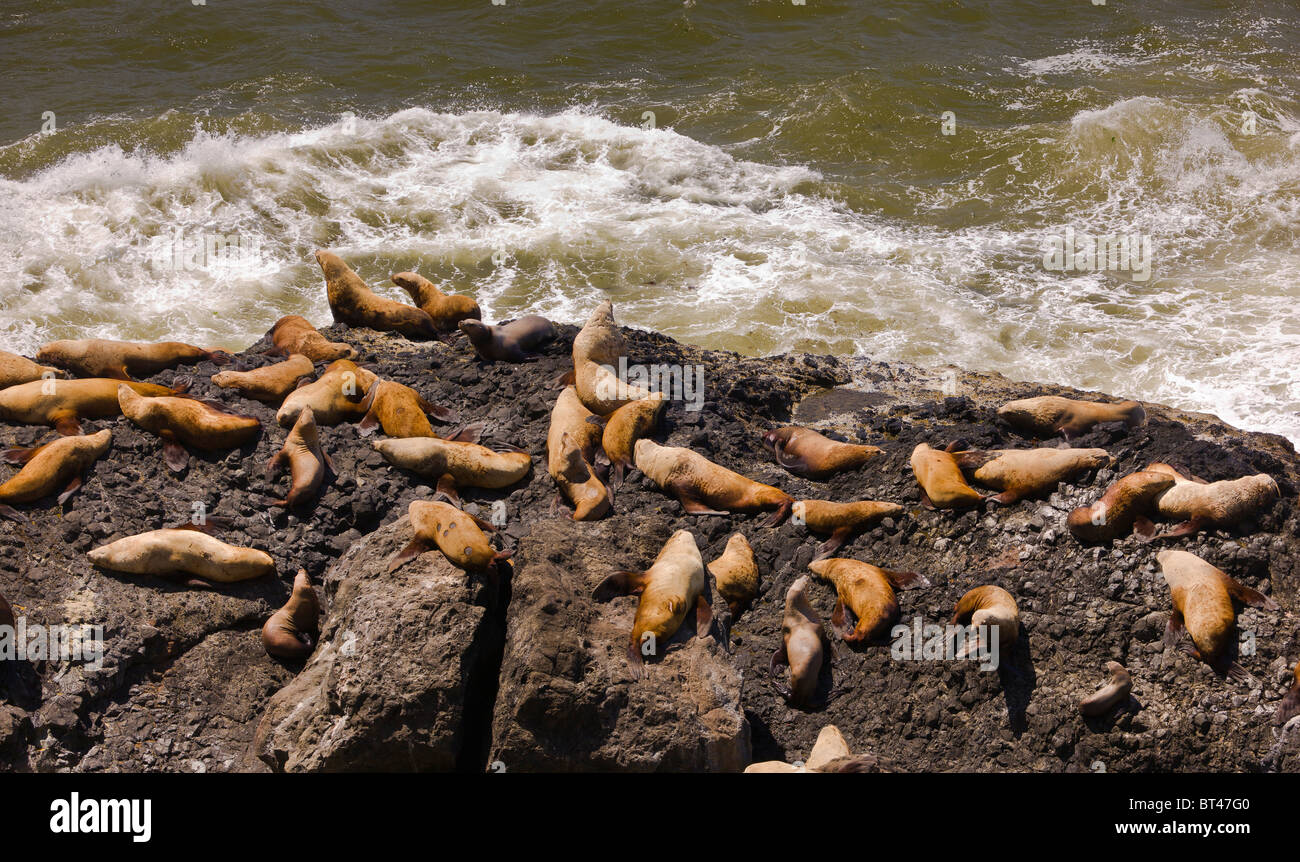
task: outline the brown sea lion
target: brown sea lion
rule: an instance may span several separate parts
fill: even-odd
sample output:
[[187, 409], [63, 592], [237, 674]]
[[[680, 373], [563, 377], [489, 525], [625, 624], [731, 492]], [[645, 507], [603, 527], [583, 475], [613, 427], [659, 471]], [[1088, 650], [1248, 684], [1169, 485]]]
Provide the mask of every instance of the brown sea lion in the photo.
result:
[[712, 462], [690, 449], [662, 446], [647, 438], [641, 438], [634, 446], [634, 457], [637, 468], [661, 488], [676, 496], [688, 514], [719, 515], [731, 512], [749, 512], [772, 508], [776, 510], [765, 523], [769, 526], [779, 524], [790, 512], [794, 499], [777, 488], [756, 482]]
[[788, 665], [790, 669], [790, 686], [777, 683], [777, 689], [792, 706], [803, 707], [810, 705], [817, 686], [824, 658], [832, 648], [820, 618], [805, 594], [810, 581], [809, 575], [801, 575], [787, 591], [782, 622], [782, 641], [770, 660], [769, 671], [775, 678], [777, 665]]
[[752, 548], [743, 534], [738, 532], [731, 535], [721, 556], [708, 564], [708, 571], [713, 575], [718, 592], [726, 602], [733, 618], [737, 617], [748, 608], [759, 590], [759, 573]]
[[956, 658], [964, 658], [977, 648], [984, 635], [979, 629], [986, 626], [998, 628], [999, 653], [1004, 652], [1017, 642], [1020, 626], [1018, 606], [1011, 594], [1003, 588], [993, 585], [983, 585], [966, 592], [956, 605], [950, 625], [973, 626], [976, 630], [974, 636], [969, 639], [963, 652]]
[[321, 426], [330, 426], [349, 421], [357, 421], [364, 418], [367, 408], [363, 406], [370, 389], [379, 377], [349, 360], [336, 360], [328, 366], [323, 374], [315, 382], [301, 386], [288, 395], [277, 412], [276, 418], [279, 425], [288, 428], [295, 423], [301, 410], [308, 405], [312, 408], [316, 423]]
[[795, 523], [801, 523], [813, 532], [831, 536], [817, 550], [817, 556], [813, 559], [823, 559], [830, 556], [837, 550], [853, 535], [872, 526], [886, 518], [901, 515], [905, 510], [903, 506], [894, 503], [875, 501], [860, 501], [843, 503], [820, 500], [800, 500], [793, 504], [792, 511]]
[[68, 375], [63, 370], [39, 364], [19, 355], [0, 350], [0, 389], [28, 382], [52, 378], [63, 378]]
[[968, 485], [952, 452], [934, 449], [923, 442], [914, 448], [910, 458], [910, 463], [922, 491], [922, 504], [930, 509], [952, 509], [965, 508], [977, 505], [984, 497]]
[[225, 388], [234, 388], [246, 397], [270, 404], [278, 404], [304, 380], [309, 381], [315, 370], [312, 360], [303, 354], [292, 354], [284, 361], [248, 371], [223, 371], [211, 377], [213, 384]]
[[617, 372], [620, 357], [626, 357], [626, 342], [614, 321], [612, 303], [604, 301], [592, 314], [573, 342], [574, 379], [579, 397], [588, 409], [600, 416], [606, 416], [628, 403], [651, 396], [650, 391], [620, 379]]
[[470, 572], [481, 572], [510, 557], [512, 552], [495, 550], [485, 532], [495, 532], [493, 525], [446, 503], [418, 501], [409, 504], [408, 512], [415, 537], [391, 559], [388, 571], [394, 571], [435, 545], [453, 565]]
[[[80, 420], [121, 415], [118, 387], [124, 385], [121, 380], [105, 378], [34, 381], [0, 390], [0, 420], [18, 424], [52, 425], [61, 435], [81, 434]], [[180, 395], [188, 389], [189, 382], [187, 378], [172, 388], [148, 383], [132, 382], [126, 383], [134, 392], [147, 397]]]
[[748, 774], [779, 773], [809, 773], [814, 774], [845, 773], [886, 772], [893, 770], [881, 763], [878, 757], [872, 754], [853, 755], [846, 741], [835, 725], [825, 725], [820, 732], [807, 761], [801, 764], [794, 764], [781, 761], [767, 761], [750, 764], [743, 771]]
[[1300, 662], [1297, 662], [1293, 672], [1293, 684], [1288, 693], [1281, 701], [1274, 721], [1279, 725], [1285, 724], [1293, 717], [1300, 714]]
[[605, 421], [601, 441], [602, 447], [611, 465], [611, 486], [615, 487], [621, 483], [627, 469], [634, 466], [634, 448], [637, 441], [651, 435], [668, 400], [662, 392], [655, 392], [649, 396], [626, 404], [614, 411]]
[[557, 337], [557, 332], [552, 322], [538, 315], [527, 315], [505, 324], [490, 325], [478, 320], [461, 320], [456, 327], [466, 334], [480, 359], [487, 361], [501, 361], [515, 363], [529, 362], [536, 358], [535, 349]]
[[219, 365], [231, 362], [231, 356], [224, 351], [204, 349], [180, 342], [138, 343], [96, 339], [54, 341], [42, 346], [37, 353], [37, 360], [57, 365], [85, 378], [110, 378], [128, 382], [135, 377], [146, 377], [181, 364], [195, 364], [202, 361], [211, 361]]
[[873, 565], [846, 558], [828, 558], [810, 562], [808, 568], [820, 578], [833, 584], [837, 591], [837, 599], [831, 622], [833, 627], [846, 642], [874, 641], [885, 636], [900, 615], [895, 591], [929, 586], [929, 581], [918, 573], [882, 569]]
[[430, 437], [426, 438], [390, 438], [373, 442], [372, 446], [391, 464], [437, 480], [439, 493], [458, 501], [457, 488], [466, 486], [495, 489], [508, 487], [522, 480], [530, 471], [532, 463], [529, 453], [517, 451], [497, 452], [476, 444]]
[[341, 342], [331, 342], [304, 318], [298, 315], [288, 315], [277, 320], [268, 334], [272, 340], [274, 348], [267, 351], [267, 355], [281, 355], [290, 356], [294, 354], [304, 355], [313, 362], [331, 362], [341, 359], [355, 359], [358, 353], [352, 346]]
[[1110, 661], [1105, 665], [1111, 676], [1107, 683], [1096, 692], [1080, 702], [1079, 709], [1084, 716], [1093, 717], [1105, 715], [1115, 707], [1128, 701], [1132, 687], [1132, 678], [1130, 673], [1120, 662]]
[[478, 303], [468, 296], [444, 293], [433, 282], [414, 272], [403, 272], [391, 275], [393, 283], [405, 290], [411, 297], [416, 306], [428, 314], [440, 331], [449, 332], [455, 330], [459, 321], [467, 319], [477, 320], [481, 318], [481, 313]]
[[1074, 509], [1067, 518], [1067, 528], [1081, 543], [1107, 543], [1127, 535], [1139, 521], [1154, 513], [1156, 497], [1174, 485], [1174, 479], [1167, 474], [1151, 471], [1138, 471], [1122, 478], [1111, 484], [1096, 504]]
[[1173, 608], [1166, 631], [1165, 646], [1174, 645], [1184, 628], [1191, 638], [1192, 646], [1183, 648], [1196, 658], [1208, 664], [1218, 672], [1238, 681], [1248, 681], [1253, 677], [1233, 659], [1232, 648], [1236, 640], [1236, 613], [1232, 600], [1269, 610], [1279, 610], [1275, 601], [1238, 582], [1219, 569], [1191, 553], [1177, 550], [1166, 550], [1156, 554], [1163, 576], [1170, 589]]
[[379, 331], [395, 331], [412, 338], [437, 338], [438, 330], [432, 318], [424, 310], [377, 295], [339, 256], [325, 250], [319, 250], [314, 253], [326, 280], [327, 296], [335, 323], [343, 323], [355, 327], [364, 327]]
[[547, 439], [548, 473], [556, 483], [562, 496], [575, 506], [574, 520], [592, 520], [602, 517], [609, 512], [612, 501], [608, 490], [595, 473], [594, 464], [601, 437], [601, 427], [597, 424], [588, 422], [594, 415], [583, 406], [577, 397], [575, 388], [569, 385], [560, 394], [552, 410]]
[[621, 571], [606, 578], [593, 593], [593, 599], [600, 602], [607, 601], [617, 595], [636, 594], [640, 596], [627, 653], [634, 677], [643, 675], [642, 655], [660, 655], [669, 639], [677, 632], [690, 609], [694, 606], [696, 613], [696, 633], [699, 638], [707, 636], [712, 624], [712, 611], [703, 562], [693, 534], [686, 530], [678, 530], [663, 546], [651, 567], [643, 572]]
[[262, 551], [228, 544], [198, 530], [183, 528], [179, 529], [161, 529], [130, 536], [89, 551], [88, 556], [94, 566], [124, 573], [160, 575], [186, 574], [212, 582], [231, 583], [275, 573], [275, 564], [271, 556]]
[[371, 386], [361, 406], [365, 409], [365, 414], [359, 425], [361, 436], [369, 436], [377, 427], [390, 437], [437, 437], [427, 417], [432, 416], [444, 422], [453, 420], [456, 416], [455, 411], [429, 402], [413, 388], [389, 380], [376, 380]]
[[313, 652], [321, 613], [318, 598], [306, 570], [300, 568], [296, 574], [291, 594], [286, 604], [272, 614], [263, 627], [261, 634], [262, 642], [267, 653], [272, 656], [293, 659], [305, 658]]
[[291, 485], [286, 498], [272, 501], [272, 505], [290, 508], [298, 507], [315, 499], [325, 479], [327, 470], [333, 471], [333, 461], [321, 448], [318, 431], [311, 407], [304, 407], [280, 450], [269, 461], [267, 467], [270, 478], [274, 479], [287, 463], [290, 469]]
[[1060, 482], [1087, 470], [1100, 468], [1114, 461], [1104, 449], [1060, 448], [1040, 448], [1017, 450], [967, 451], [952, 453], [959, 467], [979, 484], [1003, 492], [990, 498], [992, 502], [1008, 505], [1020, 499], [1050, 494]]
[[1123, 421], [1131, 428], [1146, 425], [1146, 411], [1138, 401], [1126, 401], [1115, 403], [1090, 402], [1055, 396], [1041, 396], [1009, 402], [998, 408], [997, 415], [1019, 430], [1042, 436], [1049, 436], [1059, 433], [1067, 439], [1085, 433], [1098, 423]]
[[[6, 450], [2, 456], [6, 462], [24, 465], [19, 472], [0, 485], [0, 503], [29, 503], [59, 491], [58, 503], [62, 505], [82, 484], [82, 474], [109, 449], [111, 441], [111, 430], [104, 429], [94, 434], [58, 437], [51, 442], [34, 448]], [[0, 515], [18, 520], [24, 519], [8, 505], [0, 506]]]
[[1234, 526], [1274, 503], [1281, 495], [1275, 479], [1265, 473], [1209, 483], [1183, 474], [1170, 465], [1157, 462], [1148, 466], [1145, 470], [1164, 473], [1174, 479], [1174, 485], [1156, 497], [1156, 512], [1165, 519], [1183, 522], [1178, 526], [1159, 534], [1143, 536], [1152, 540], [1193, 534], [1203, 529], [1212, 527], [1227, 528]]
[[813, 479], [825, 479], [840, 472], [859, 469], [868, 462], [882, 454], [883, 450], [875, 446], [852, 444], [833, 440], [812, 429], [799, 426], [787, 426], [767, 431], [762, 438], [764, 446], [772, 451], [778, 463], [793, 474]]
[[260, 420], [253, 416], [229, 413], [212, 404], [191, 398], [162, 396], [148, 397], [137, 394], [128, 384], [120, 384], [119, 397], [122, 413], [134, 424], [160, 437], [164, 442], [164, 458], [169, 468], [176, 472], [184, 470], [189, 457], [185, 447], [210, 451], [233, 449], [252, 441], [261, 430]]

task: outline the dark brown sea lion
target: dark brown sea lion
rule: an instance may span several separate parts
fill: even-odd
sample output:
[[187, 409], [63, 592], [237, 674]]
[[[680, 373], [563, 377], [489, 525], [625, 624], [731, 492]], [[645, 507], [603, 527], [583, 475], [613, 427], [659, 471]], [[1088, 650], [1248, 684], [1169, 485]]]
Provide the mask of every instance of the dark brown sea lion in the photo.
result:
[[382, 297], [372, 291], [366, 284], [341, 258], [326, 250], [318, 250], [315, 255], [326, 280], [328, 300], [335, 322], [355, 327], [364, 327], [379, 331], [395, 331], [412, 338], [437, 338], [438, 330], [432, 318], [421, 309]]
[[1297, 663], [1293, 671], [1293, 684], [1288, 693], [1280, 703], [1275, 720], [1278, 725], [1286, 724], [1293, 716], [1300, 715], [1300, 662]]
[[1084, 433], [1099, 423], [1123, 421], [1131, 428], [1146, 425], [1146, 411], [1138, 401], [1126, 401], [1112, 404], [1071, 399], [1058, 396], [1041, 396], [1009, 402], [998, 409], [997, 415], [1019, 430], [1041, 436], [1049, 436], [1060, 433], [1067, 439]]
[[110, 378], [125, 381], [133, 380], [132, 376], [146, 377], [181, 364], [195, 364], [202, 361], [211, 361], [219, 365], [231, 362], [230, 354], [220, 350], [208, 350], [180, 342], [138, 343], [96, 339], [54, 341], [42, 346], [37, 353], [38, 361], [49, 362], [64, 368], [81, 377], [92, 378]]
[[857, 469], [881, 455], [883, 450], [875, 446], [852, 444], [833, 440], [812, 429], [799, 426], [786, 426], [766, 432], [763, 436], [763, 443], [774, 455], [779, 464], [792, 473], [811, 479], [825, 479], [840, 472]]
[[305, 658], [313, 652], [321, 613], [318, 598], [306, 570], [300, 568], [296, 574], [291, 594], [287, 602], [270, 617], [263, 627], [261, 635], [264, 648], [269, 655], [291, 659]]
[[213, 451], [237, 448], [254, 439], [261, 430], [260, 420], [253, 416], [230, 413], [213, 404], [186, 397], [155, 396], [149, 397], [137, 394], [128, 384], [119, 385], [119, 397], [122, 413], [134, 424], [160, 437], [164, 442], [164, 458], [169, 468], [176, 472], [183, 471], [190, 456], [184, 447]]
[[416, 305], [430, 316], [439, 330], [446, 332], [454, 331], [459, 321], [467, 319], [477, 320], [481, 318], [481, 312], [477, 302], [467, 296], [444, 293], [431, 281], [415, 272], [404, 272], [391, 275], [392, 282], [408, 292]]
[[557, 334], [554, 325], [547, 319], [538, 315], [527, 315], [506, 324], [490, 325], [478, 320], [462, 320], [456, 325], [469, 339], [480, 359], [487, 361], [500, 361], [519, 363], [531, 361], [536, 358], [535, 349], [555, 338]]

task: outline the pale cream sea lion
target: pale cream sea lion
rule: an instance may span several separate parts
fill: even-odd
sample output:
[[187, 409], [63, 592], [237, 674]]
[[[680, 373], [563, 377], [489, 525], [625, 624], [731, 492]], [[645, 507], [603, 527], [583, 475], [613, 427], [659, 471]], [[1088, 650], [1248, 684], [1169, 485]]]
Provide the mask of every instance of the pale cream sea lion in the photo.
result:
[[87, 554], [92, 564], [105, 569], [132, 574], [165, 576], [175, 574], [184, 574], [219, 583], [232, 583], [275, 573], [275, 561], [263, 551], [228, 544], [195, 529], [181, 528], [155, 530], [127, 537], [92, 550]]
[[788, 665], [790, 669], [790, 686], [777, 684], [778, 690], [792, 706], [805, 707], [811, 704], [826, 655], [832, 648], [819, 616], [805, 594], [810, 581], [809, 575], [801, 575], [787, 591], [782, 622], [782, 641], [770, 660], [769, 671], [774, 678], [778, 665]]
[[1084, 716], [1095, 717], [1105, 715], [1117, 706], [1129, 700], [1132, 687], [1132, 678], [1130, 673], [1120, 662], [1110, 661], [1105, 665], [1111, 676], [1106, 684], [1096, 692], [1080, 702], [1079, 709]]
[[1166, 519], [1183, 523], [1162, 533], [1148, 536], [1152, 540], [1193, 534], [1208, 527], [1230, 528], [1272, 505], [1281, 495], [1275, 480], [1266, 474], [1257, 474], [1236, 479], [1208, 482], [1185, 475], [1170, 465], [1157, 462], [1147, 466], [1147, 471], [1164, 473], [1174, 479], [1174, 485], [1160, 494], [1155, 501], [1157, 513]]
[[650, 396], [650, 391], [618, 378], [617, 371], [620, 357], [626, 356], [626, 342], [614, 321], [612, 303], [605, 301], [594, 311], [573, 342], [574, 380], [579, 397], [587, 408], [599, 416], [607, 416], [624, 405]]
[[438, 438], [391, 438], [373, 442], [372, 446], [392, 465], [438, 480], [438, 492], [454, 500], [458, 500], [457, 488], [467, 486], [491, 489], [505, 488], [515, 484], [528, 475], [532, 465], [531, 457], [525, 452], [514, 451], [496, 452], [481, 445]]
[[647, 438], [643, 438], [635, 444], [634, 455], [637, 468], [661, 488], [676, 496], [688, 514], [713, 515], [774, 509], [774, 513], [765, 523], [770, 526], [778, 524], [789, 514], [794, 499], [777, 488], [756, 482], [712, 462], [690, 449], [662, 446]]
[[364, 406], [369, 390], [378, 379], [374, 373], [348, 360], [335, 360], [315, 382], [297, 388], [286, 397], [276, 416], [278, 424], [283, 427], [292, 427], [304, 407], [312, 407], [317, 426], [330, 426], [349, 421], [357, 421], [363, 418], [368, 408]]

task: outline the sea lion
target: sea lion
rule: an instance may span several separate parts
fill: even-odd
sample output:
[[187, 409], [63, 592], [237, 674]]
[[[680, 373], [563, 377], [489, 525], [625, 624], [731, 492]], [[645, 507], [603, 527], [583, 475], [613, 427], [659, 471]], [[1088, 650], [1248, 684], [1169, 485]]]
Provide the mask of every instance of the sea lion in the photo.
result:
[[977, 505], [984, 497], [966, 482], [954, 455], [950, 452], [935, 449], [922, 442], [914, 448], [910, 458], [911, 466], [922, 489], [922, 504], [930, 509], [952, 509], [965, 508]]
[[634, 447], [637, 441], [650, 435], [657, 424], [667, 401], [666, 396], [661, 392], [655, 392], [648, 396], [626, 404], [614, 411], [605, 421], [601, 441], [602, 447], [611, 465], [611, 486], [621, 485], [626, 470], [634, 465]]
[[840, 472], [858, 469], [884, 452], [879, 447], [841, 442], [831, 439], [812, 429], [799, 426], [786, 426], [766, 432], [762, 438], [764, 446], [773, 452], [776, 460], [780, 465], [793, 474], [812, 479], [825, 479]]
[[1055, 396], [1041, 396], [1009, 402], [998, 408], [997, 415], [1019, 430], [1043, 436], [1051, 436], [1059, 433], [1067, 439], [1084, 433], [1099, 423], [1123, 421], [1131, 428], [1146, 425], [1146, 411], [1138, 401], [1126, 401], [1115, 403], [1090, 402]]
[[804, 524], [810, 531], [831, 536], [817, 550], [817, 556], [813, 559], [824, 559], [836, 551], [853, 535], [879, 522], [885, 518], [900, 515], [905, 511], [903, 506], [894, 503], [875, 501], [862, 501], [843, 503], [820, 500], [801, 500], [794, 503], [792, 509], [795, 521]]
[[255, 549], [230, 545], [200, 531], [188, 528], [174, 529], [169, 528], [150, 531], [121, 539], [87, 552], [92, 564], [105, 569], [132, 574], [166, 575], [180, 573], [220, 583], [232, 583], [275, 573], [275, 563], [269, 554]]
[[481, 572], [512, 555], [509, 551], [497, 552], [484, 532], [496, 531], [493, 525], [446, 503], [418, 501], [409, 504], [408, 512], [415, 537], [391, 559], [388, 570], [394, 571], [435, 545], [453, 565], [470, 572]]
[[5, 351], [0, 350], [0, 389], [28, 382], [52, 378], [63, 378], [68, 375], [63, 370], [48, 366], [41, 365], [22, 356]]
[[[83, 472], [107, 451], [111, 442], [111, 430], [104, 429], [94, 434], [59, 437], [46, 444], [28, 449], [9, 449], [2, 454], [6, 462], [24, 465], [19, 472], [0, 485], [0, 503], [25, 503], [34, 501], [61, 490], [57, 503], [62, 504], [81, 486]], [[22, 516], [8, 506], [0, 506], [0, 515], [22, 521]]]
[[1174, 484], [1174, 479], [1167, 474], [1151, 471], [1138, 471], [1122, 478], [1111, 484], [1095, 505], [1074, 508], [1067, 518], [1067, 528], [1081, 543], [1107, 543], [1128, 534], [1139, 521], [1154, 511], [1156, 498]]
[[733, 619], [749, 607], [759, 588], [759, 573], [752, 548], [743, 534], [736, 532], [730, 537], [721, 556], [708, 564], [708, 571], [713, 575], [718, 592], [727, 603]]
[[831, 646], [820, 617], [807, 599], [806, 592], [810, 579], [808, 575], [801, 575], [787, 591], [782, 626], [782, 643], [772, 655], [769, 665], [770, 674], [775, 678], [777, 665], [788, 665], [790, 669], [790, 686], [777, 683], [777, 689], [792, 706], [805, 707], [810, 704], [817, 685], [824, 659]]
[[119, 399], [122, 413], [134, 424], [160, 437], [164, 442], [164, 458], [169, 468], [176, 472], [182, 472], [189, 460], [185, 447], [211, 451], [237, 448], [254, 439], [261, 430], [261, 421], [253, 416], [230, 413], [213, 404], [192, 398], [162, 396], [148, 397], [137, 394], [129, 385], [120, 384]]
[[281, 355], [290, 356], [294, 354], [304, 355], [313, 362], [331, 362], [341, 359], [357, 359], [357, 351], [350, 345], [340, 342], [331, 342], [304, 318], [298, 315], [289, 315], [278, 319], [268, 333], [274, 345], [271, 350], [266, 351], [268, 355]]
[[1017, 641], [1020, 627], [1018, 606], [1011, 594], [1003, 588], [993, 585], [983, 585], [968, 591], [957, 603], [951, 621], [951, 625], [971, 626], [976, 630], [974, 636], [969, 638], [963, 651], [956, 658], [964, 658], [977, 648], [984, 635], [979, 629], [984, 626], [995, 627], [998, 631], [999, 653], [1004, 652]]
[[815, 774], [838, 773], [859, 773], [883, 771], [892, 771], [882, 764], [877, 756], [872, 754], [853, 755], [845, 739], [835, 725], [825, 725], [820, 732], [807, 761], [799, 765], [778, 761], [767, 761], [750, 764], [743, 772], [748, 774], [779, 773], [810, 773]]
[[1170, 589], [1173, 606], [1165, 636], [1165, 646], [1175, 645], [1184, 627], [1193, 644], [1183, 648], [1196, 658], [1208, 664], [1218, 672], [1238, 681], [1248, 681], [1253, 677], [1232, 658], [1232, 648], [1236, 639], [1236, 613], [1232, 600], [1269, 610], [1278, 610], [1279, 606], [1273, 600], [1233, 579], [1222, 571], [1193, 554], [1178, 550], [1166, 550], [1156, 554], [1163, 576]]
[[1288, 693], [1280, 703], [1275, 720], [1278, 725], [1286, 724], [1292, 717], [1300, 714], [1300, 662], [1297, 663], [1293, 671], [1294, 682]]
[[300, 568], [296, 574], [291, 594], [286, 604], [272, 614], [263, 627], [261, 634], [262, 642], [267, 653], [272, 656], [293, 659], [305, 658], [314, 650], [321, 610], [316, 592], [305, 569]]
[[1130, 673], [1120, 662], [1110, 661], [1105, 665], [1111, 676], [1107, 683], [1096, 692], [1079, 703], [1080, 713], [1088, 717], [1096, 717], [1107, 714], [1116, 706], [1128, 701], [1132, 687], [1132, 678]]
[[303, 407], [311, 406], [317, 425], [330, 426], [363, 418], [366, 412], [364, 404], [370, 389], [378, 378], [373, 372], [358, 366], [350, 360], [341, 359], [332, 362], [315, 382], [301, 386], [289, 394], [277, 412], [276, 418], [279, 425], [288, 428], [295, 423]]
[[164, 386], [106, 378], [34, 381], [0, 390], [0, 420], [20, 424], [52, 425], [61, 435], [81, 434], [80, 420], [122, 415], [118, 392], [119, 385], [127, 385], [136, 393], [147, 397], [180, 395], [189, 388], [188, 378], [171, 388]]
[[1008, 505], [1020, 499], [1048, 494], [1061, 482], [1079, 473], [1113, 463], [1113, 459], [1105, 449], [1059, 448], [1044, 448], [1018, 450], [967, 451], [952, 453], [959, 467], [979, 484], [1003, 492], [989, 498], [992, 502]]
[[1193, 534], [1208, 527], [1228, 528], [1234, 526], [1270, 505], [1281, 496], [1275, 479], [1265, 473], [1209, 483], [1185, 475], [1170, 465], [1157, 462], [1148, 466], [1145, 470], [1164, 473], [1174, 479], [1174, 484], [1155, 499], [1156, 511], [1165, 519], [1183, 522], [1178, 526], [1159, 534], [1143, 536], [1152, 540]]
[[509, 323], [494, 325], [471, 319], [461, 320], [456, 327], [467, 336], [479, 358], [485, 361], [501, 361], [515, 363], [529, 362], [536, 358], [535, 350], [543, 344], [554, 339], [557, 333], [552, 322], [538, 315], [527, 315]]
[[61, 340], [43, 345], [37, 352], [37, 360], [55, 364], [85, 378], [110, 378], [130, 382], [134, 377], [146, 377], [181, 364], [195, 364], [202, 361], [211, 361], [220, 366], [231, 361], [230, 354], [220, 350], [208, 350], [180, 342], [137, 343], [99, 339]]
[[303, 354], [292, 354], [284, 361], [248, 371], [223, 371], [211, 377], [213, 384], [220, 387], [237, 389], [241, 395], [269, 404], [278, 404], [304, 380], [309, 381], [315, 370], [312, 360]]
[[517, 451], [497, 452], [476, 444], [432, 437], [418, 438], [392, 438], [375, 441], [371, 444], [390, 464], [438, 480], [438, 492], [457, 501], [456, 488], [463, 486], [497, 489], [508, 487], [522, 480], [530, 471], [532, 463], [529, 453]]
[[444, 293], [433, 282], [414, 272], [404, 272], [391, 275], [393, 283], [405, 290], [411, 297], [416, 306], [428, 314], [440, 331], [454, 331], [459, 321], [467, 319], [479, 320], [481, 316], [480, 308], [476, 301], [468, 296]]
[[328, 302], [335, 322], [357, 327], [364, 327], [379, 331], [396, 331], [408, 337], [433, 338], [438, 337], [438, 329], [431, 317], [421, 309], [379, 296], [338, 256], [326, 250], [317, 250], [315, 255], [326, 281]]
[[280, 450], [269, 461], [267, 467], [270, 478], [275, 479], [287, 461], [290, 468], [291, 482], [290, 489], [285, 499], [272, 501], [272, 505], [288, 508], [295, 508], [313, 500], [319, 492], [328, 470], [334, 471], [332, 459], [322, 450], [313, 411], [310, 407], [304, 407]]
[[642, 438], [634, 446], [634, 457], [637, 468], [661, 488], [676, 496], [687, 513], [702, 515], [719, 515], [731, 512], [746, 512], [773, 508], [777, 511], [765, 522], [769, 527], [779, 524], [790, 512], [794, 499], [777, 488], [756, 482], [712, 462], [690, 449], [662, 446], [647, 438]]
[[599, 416], [607, 416], [625, 404], [651, 396], [649, 391], [620, 379], [615, 370], [621, 357], [626, 356], [626, 342], [614, 321], [612, 303], [605, 301], [594, 311], [574, 340], [572, 350], [574, 366], [574, 379], [578, 394], [584, 405]]
[[568, 386], [562, 391], [553, 408], [547, 439], [548, 473], [556, 483], [563, 497], [575, 506], [573, 520], [593, 520], [602, 517], [609, 512], [612, 501], [608, 490], [596, 475], [593, 465], [601, 438], [601, 429], [598, 424], [587, 422], [595, 416], [581, 404], [574, 387]]
[[686, 530], [679, 530], [664, 544], [651, 567], [643, 572], [621, 571], [606, 578], [593, 593], [593, 599], [600, 602], [607, 601], [617, 595], [636, 594], [640, 596], [627, 653], [634, 677], [643, 675], [642, 650], [648, 655], [660, 655], [661, 648], [676, 633], [692, 606], [696, 611], [696, 635], [706, 637], [712, 625], [712, 611], [703, 562], [693, 534]]
[[929, 581], [917, 573], [883, 569], [867, 563], [845, 558], [828, 558], [810, 562], [808, 568], [820, 578], [833, 584], [837, 591], [837, 600], [832, 616], [832, 626], [846, 642], [874, 641], [888, 633], [900, 612], [894, 591], [929, 586]]
[[389, 437], [437, 437], [427, 416], [431, 416], [445, 422], [456, 418], [455, 411], [429, 402], [414, 389], [394, 381], [376, 380], [371, 386], [361, 406], [366, 411], [358, 427], [363, 436], [368, 436], [378, 427]]

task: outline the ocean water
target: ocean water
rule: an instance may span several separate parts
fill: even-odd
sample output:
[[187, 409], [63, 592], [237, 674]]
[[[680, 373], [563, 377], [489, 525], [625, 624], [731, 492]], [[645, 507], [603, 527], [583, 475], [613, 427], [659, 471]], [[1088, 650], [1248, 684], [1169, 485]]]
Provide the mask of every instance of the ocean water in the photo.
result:
[[[1239, 426], [1300, 438], [1300, 7], [1292, 0], [1140, 2], [1073, 0], [887, 0], [876, 2], [476, 2], [277, 3], [165, 0], [114, 5], [86, 1], [0, 4], [0, 58], [8, 108], [0, 114], [0, 347], [25, 353], [57, 337], [171, 338], [238, 350], [260, 336], [279, 315], [299, 312], [321, 326], [331, 319], [313, 249], [331, 247], [381, 293], [405, 299], [386, 276], [410, 268], [478, 300], [490, 320], [532, 311], [577, 324], [600, 298], [613, 299], [620, 323], [660, 330], [684, 341], [756, 355], [804, 350], [991, 370], [1212, 412]], [[1126, 267], [1057, 269], [1045, 255], [1068, 235], [1124, 238], [1131, 255]]]

